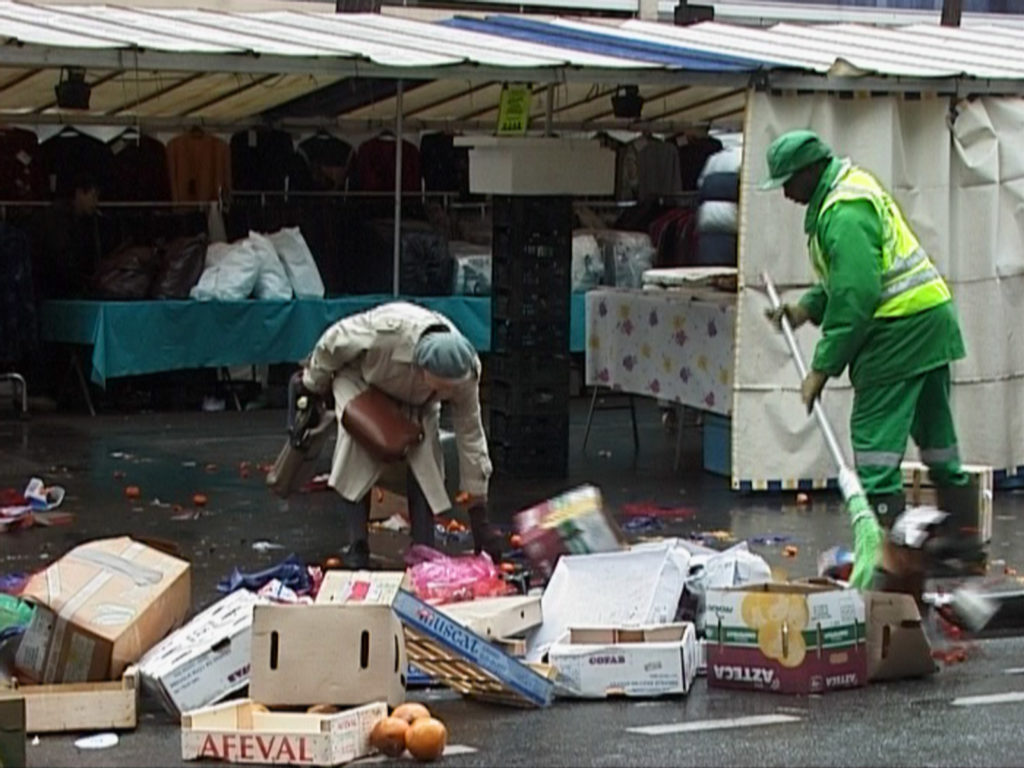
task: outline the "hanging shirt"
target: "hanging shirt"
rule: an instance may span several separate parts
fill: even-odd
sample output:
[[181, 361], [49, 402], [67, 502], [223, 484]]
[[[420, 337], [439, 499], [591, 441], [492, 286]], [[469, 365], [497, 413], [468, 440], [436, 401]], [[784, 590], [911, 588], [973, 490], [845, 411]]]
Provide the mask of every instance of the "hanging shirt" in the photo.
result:
[[113, 157], [113, 189], [106, 194], [107, 199], [115, 201], [155, 201], [162, 202], [171, 200], [170, 179], [166, 148], [163, 143], [151, 136], [143, 134], [136, 137], [114, 139], [110, 144]]
[[[354, 166], [355, 181], [359, 190], [383, 192], [393, 191], [395, 187], [395, 139], [391, 136], [378, 136], [363, 143], [358, 149]], [[415, 192], [420, 190], [420, 154], [415, 145], [406, 140], [403, 143], [402, 176], [402, 190]]]
[[170, 140], [167, 145], [167, 155], [173, 200], [177, 202], [204, 202], [218, 199], [220, 189], [231, 189], [230, 154], [228, 144], [217, 137], [201, 131], [190, 131]]
[[313, 189], [324, 190], [344, 190], [353, 151], [351, 145], [344, 141], [329, 134], [321, 132], [302, 141], [298, 147], [299, 152], [304, 156], [309, 167]]
[[73, 194], [76, 179], [82, 176], [89, 177], [97, 184], [101, 199], [109, 194], [114, 187], [114, 167], [113, 154], [108, 146], [101, 140], [72, 130], [68, 132], [62, 132], [48, 139], [40, 145], [40, 152], [46, 171], [50, 194], [60, 198], [68, 198]]
[[13, 128], [0, 128], [0, 200], [44, 200], [47, 195], [47, 176], [36, 134], [28, 130]]

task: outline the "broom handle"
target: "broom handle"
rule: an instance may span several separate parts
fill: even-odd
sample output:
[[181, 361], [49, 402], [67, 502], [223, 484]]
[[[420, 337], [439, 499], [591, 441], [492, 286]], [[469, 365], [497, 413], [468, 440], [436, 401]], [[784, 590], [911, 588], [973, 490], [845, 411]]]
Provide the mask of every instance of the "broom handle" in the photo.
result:
[[[834, 432], [819, 399], [814, 402], [813, 410], [819, 426], [824, 436], [829, 451], [835, 463], [841, 472], [849, 473], [850, 471]], [[802, 381], [807, 376], [807, 369], [787, 316], [783, 313], [781, 320], [782, 331]], [[773, 282], [767, 272], [763, 272], [762, 277], [765, 283], [769, 299], [773, 309], [779, 309], [782, 304]]]

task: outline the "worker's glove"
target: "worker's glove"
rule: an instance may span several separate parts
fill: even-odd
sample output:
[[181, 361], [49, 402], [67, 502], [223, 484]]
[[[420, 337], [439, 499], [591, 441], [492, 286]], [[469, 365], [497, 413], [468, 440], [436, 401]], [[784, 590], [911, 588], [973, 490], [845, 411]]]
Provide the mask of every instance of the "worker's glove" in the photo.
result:
[[777, 330], [781, 330], [781, 324], [783, 315], [785, 315], [789, 321], [791, 327], [794, 331], [810, 319], [809, 313], [804, 307], [799, 304], [784, 304], [779, 307], [774, 309], [770, 308], [765, 310], [766, 317], [770, 320]]
[[807, 409], [808, 414], [812, 413], [814, 402], [819, 398], [828, 378], [828, 374], [815, 370], [811, 370], [807, 374], [801, 384], [801, 398]]
[[874, 513], [862, 495], [850, 502], [850, 511], [854, 536], [854, 565], [850, 579], [850, 587], [861, 590], [866, 590], [872, 587], [877, 566], [880, 558], [885, 535]]

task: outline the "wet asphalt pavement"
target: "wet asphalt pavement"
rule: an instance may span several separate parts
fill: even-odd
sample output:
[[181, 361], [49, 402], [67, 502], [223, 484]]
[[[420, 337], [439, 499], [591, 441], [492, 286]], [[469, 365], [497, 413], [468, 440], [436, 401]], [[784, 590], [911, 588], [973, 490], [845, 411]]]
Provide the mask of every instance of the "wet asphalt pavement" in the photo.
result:
[[[450, 743], [470, 748], [444, 759], [444, 765], [1023, 765], [1024, 641], [1011, 636], [972, 642], [967, 662], [947, 667], [931, 679], [884, 684], [817, 698], [709, 690], [701, 678], [687, 698], [644, 702], [556, 702], [550, 710], [523, 711], [476, 703], [438, 689], [412, 692], [409, 697], [426, 699], [450, 728]], [[238, 413], [150, 413], [100, 416], [38, 415], [25, 422], [0, 412], [0, 486], [20, 489], [33, 474], [68, 490], [62, 509], [76, 515], [72, 525], [0, 535], [0, 573], [36, 570], [82, 540], [121, 534], [172, 540], [192, 563], [193, 600], [196, 610], [217, 600], [216, 584], [236, 566], [248, 571], [267, 567], [292, 552], [310, 561], [321, 560], [346, 542], [332, 492], [310, 493], [282, 503], [266, 491], [258, 464], [271, 462], [282, 440], [283, 410]], [[727, 531], [738, 540], [767, 536], [776, 544], [752, 546], [784, 577], [813, 575], [817, 553], [837, 543], [849, 543], [849, 528], [837, 495], [822, 492], [800, 506], [793, 495], [733, 494], [726, 479], [700, 471], [700, 429], [687, 427], [682, 469], [673, 470], [673, 438], [662, 428], [654, 404], [640, 401], [640, 453], [633, 454], [626, 411], [598, 412], [586, 457], [580, 451], [587, 403], [575, 400], [569, 478], [553, 481], [495, 481], [492, 485], [492, 516], [505, 523], [515, 510], [586, 481], [600, 486], [611, 509], [642, 502], [692, 508], [694, 515], [651, 535], [688, 535], [693, 531]], [[29, 765], [181, 765], [178, 727], [152, 700], [143, 697], [138, 730], [122, 735], [118, 747], [96, 752], [77, 751], [70, 736], [50, 736], [28, 749]], [[1013, 565], [1024, 563], [1024, 495], [997, 493], [992, 556]], [[396, 533], [375, 534], [371, 546], [396, 565], [405, 539]], [[673, 725], [657, 735], [630, 732], [630, 728]], [[123, 488], [129, 484], [141, 487], [139, 501], [126, 500]], [[255, 552], [256, 541], [274, 542], [281, 550]], [[191, 503], [193, 494], [204, 493], [209, 502], [200, 510]], [[785, 543], [798, 548], [795, 557], [783, 556]]]

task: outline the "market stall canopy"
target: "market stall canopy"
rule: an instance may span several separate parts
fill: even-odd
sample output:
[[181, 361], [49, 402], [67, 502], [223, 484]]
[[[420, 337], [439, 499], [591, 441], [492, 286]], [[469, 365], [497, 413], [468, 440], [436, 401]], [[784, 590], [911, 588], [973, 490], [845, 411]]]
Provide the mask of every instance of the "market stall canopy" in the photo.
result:
[[[436, 21], [413, 20], [396, 14], [339, 14], [309, 10], [232, 11], [0, 1], [0, 120], [7, 122], [109, 122], [190, 120], [228, 123], [269, 117], [282, 121], [294, 118], [363, 122], [368, 128], [394, 118], [396, 78], [407, 82], [404, 104], [409, 126], [493, 127], [503, 82], [532, 82], [537, 95], [551, 93], [550, 106], [555, 125], [563, 129], [629, 128], [639, 121], [614, 116], [609, 99], [619, 85], [637, 85], [644, 100], [643, 124], [736, 123], [742, 116], [747, 88], [862, 90], [1020, 93], [1024, 88], [1024, 64], [1017, 55], [1024, 31], [1015, 25], [948, 28], [924, 24], [885, 28], [847, 24], [808, 26], [785, 24], [762, 28], [708, 22], [684, 27], [635, 20], [494, 15], [446, 15]], [[58, 109], [53, 91], [63, 67], [84, 67], [92, 95], [86, 112]], [[532, 107], [538, 118], [546, 113], [548, 98], [536, 98]]]

